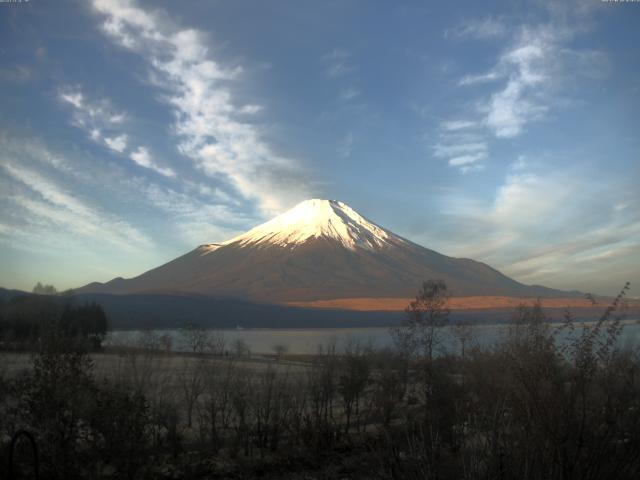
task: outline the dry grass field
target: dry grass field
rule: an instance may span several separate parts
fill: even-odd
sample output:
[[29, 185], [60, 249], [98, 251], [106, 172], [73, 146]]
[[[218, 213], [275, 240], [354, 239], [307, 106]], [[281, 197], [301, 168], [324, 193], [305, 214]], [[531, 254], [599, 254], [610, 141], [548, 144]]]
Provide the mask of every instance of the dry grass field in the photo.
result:
[[[302, 302], [286, 302], [286, 304], [292, 306], [318, 308], [356, 310], [361, 311], [403, 311], [413, 298], [363, 298], [348, 298], [308, 301]], [[468, 297], [451, 297], [448, 305], [451, 310], [502, 309], [512, 309], [521, 304], [531, 304], [537, 298], [521, 297], [487, 296], [470, 296]], [[594, 307], [587, 298], [544, 298], [543, 305], [547, 308], [590, 309]], [[640, 312], [640, 301], [631, 300], [628, 307], [633, 311]]]

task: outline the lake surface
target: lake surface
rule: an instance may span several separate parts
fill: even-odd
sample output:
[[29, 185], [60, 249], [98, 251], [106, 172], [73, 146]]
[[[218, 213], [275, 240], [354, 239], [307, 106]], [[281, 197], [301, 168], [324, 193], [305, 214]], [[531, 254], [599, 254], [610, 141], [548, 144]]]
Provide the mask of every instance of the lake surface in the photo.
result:
[[[356, 341], [362, 344], [369, 344], [376, 348], [391, 347], [393, 343], [389, 328], [338, 328], [316, 329], [252, 329], [240, 330], [230, 329], [210, 331], [211, 335], [222, 335], [225, 341], [226, 349], [231, 351], [233, 343], [240, 339], [244, 341], [253, 354], [274, 353], [274, 345], [284, 345], [291, 354], [308, 354], [317, 352], [320, 345], [324, 347], [335, 344], [339, 352], [349, 343]], [[164, 335], [170, 337], [173, 351], [189, 351], [182, 331], [178, 329], [171, 330], [131, 331], [113, 331], [108, 334], [105, 344], [113, 346], [131, 346], [140, 345], [151, 337], [157, 339]], [[467, 343], [467, 347], [477, 345], [483, 348], [489, 348], [506, 337], [509, 325], [483, 325], [470, 327], [470, 339]], [[623, 321], [624, 326], [619, 341], [619, 346], [623, 348], [635, 348], [640, 346], [640, 323], [636, 319]], [[460, 344], [449, 327], [440, 331], [446, 351], [458, 351]], [[567, 335], [560, 328], [560, 324], [552, 324], [552, 328], [556, 331], [558, 341], [565, 339]], [[576, 331], [579, 332], [582, 324], [576, 324]]]

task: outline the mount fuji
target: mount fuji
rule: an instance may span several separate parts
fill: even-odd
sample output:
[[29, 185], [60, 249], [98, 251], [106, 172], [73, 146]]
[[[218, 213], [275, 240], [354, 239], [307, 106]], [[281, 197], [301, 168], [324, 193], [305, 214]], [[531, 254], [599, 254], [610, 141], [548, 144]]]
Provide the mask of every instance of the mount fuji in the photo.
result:
[[106, 283], [92, 283], [78, 289], [78, 293], [195, 295], [221, 298], [232, 298], [268, 303], [313, 306], [313, 302], [344, 302], [348, 299], [405, 299], [414, 295], [424, 280], [432, 278], [443, 279], [455, 297], [483, 296], [514, 297], [573, 297], [577, 294], [519, 283], [486, 264], [471, 259], [450, 257], [416, 244], [370, 221], [342, 202], [333, 200], [311, 199], [303, 202], [275, 218], [225, 242], [202, 245], [180, 257], [131, 279], [116, 278]]

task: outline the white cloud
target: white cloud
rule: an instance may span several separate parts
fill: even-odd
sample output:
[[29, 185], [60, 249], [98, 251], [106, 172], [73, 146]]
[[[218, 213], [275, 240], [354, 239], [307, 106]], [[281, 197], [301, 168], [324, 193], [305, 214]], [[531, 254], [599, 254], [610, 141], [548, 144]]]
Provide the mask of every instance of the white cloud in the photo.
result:
[[101, 131], [97, 128], [92, 128], [89, 133], [90, 138], [94, 141], [99, 141], [101, 137]]
[[32, 137], [28, 138], [23, 138], [10, 136], [5, 133], [0, 133], [0, 148], [4, 153], [4, 160], [11, 158], [16, 158], [21, 160], [25, 157], [36, 159], [41, 162], [58, 170], [67, 173], [76, 172], [62, 156], [50, 151], [37, 139]]
[[138, 147], [135, 151], [131, 152], [130, 157], [135, 163], [145, 168], [151, 169], [165, 176], [170, 177], [174, 177], [175, 173], [172, 169], [160, 166], [155, 163], [152, 158], [148, 148], [144, 147]]
[[361, 96], [362, 92], [355, 84], [355, 80], [352, 74], [356, 72], [356, 68], [353, 64], [351, 53], [341, 48], [337, 48], [321, 56], [321, 60], [324, 65], [326, 75], [338, 82], [339, 81], [343, 84], [338, 94], [338, 99], [342, 102], [351, 102]]
[[440, 143], [436, 144], [433, 148], [435, 157], [444, 158], [464, 154], [476, 152], [479, 153], [485, 153], [487, 150], [487, 144], [483, 142], [458, 143], [453, 142], [444, 144]]
[[[0, 232], [0, 242], [16, 248], [64, 258], [82, 252], [103, 252], [105, 257], [95, 259], [96, 264], [122, 254], [123, 244], [130, 237], [126, 250], [136, 252], [136, 265], [126, 260], [125, 269], [111, 275], [136, 274], [153, 266], [180, 252], [199, 244], [226, 240], [256, 224], [261, 218], [247, 213], [246, 205], [229, 196], [225, 190], [201, 174], [196, 182], [185, 177], [173, 182], [156, 182], [157, 176], [136, 175], [136, 170], [121, 168], [119, 163], [75, 153], [64, 155], [54, 153], [36, 139], [11, 137], [0, 133], [0, 148], [6, 155], [0, 159], [0, 165], [11, 160], [8, 169], [0, 167], [0, 219], [0, 223], [10, 227]], [[157, 161], [149, 148], [137, 147], [131, 151], [141, 163], [157, 167]], [[163, 241], [150, 250], [152, 233], [140, 233], [138, 221], [163, 234]], [[97, 198], [105, 198], [105, 203], [97, 204], [85, 195], [88, 190]], [[159, 168], [159, 173], [169, 176], [172, 172]], [[120, 216], [124, 207], [127, 221]], [[140, 236], [147, 240], [138, 241]]]
[[[433, 151], [433, 155], [437, 158], [447, 159], [449, 166], [457, 168], [460, 173], [464, 174], [481, 171], [485, 166], [481, 162], [487, 158], [488, 147], [487, 143], [478, 136], [473, 133], [466, 132], [468, 129], [475, 129], [476, 123], [469, 121], [458, 120], [444, 122], [442, 125], [444, 132], [441, 136], [441, 142], [437, 143], [432, 147]], [[460, 133], [463, 131], [467, 133]]]
[[137, 150], [131, 153], [130, 158], [137, 164], [146, 168], [151, 168], [153, 164], [151, 160], [150, 155], [147, 148], [143, 147], [139, 147]]
[[623, 210], [627, 208], [628, 206], [628, 204], [624, 203], [619, 203], [614, 206], [614, 211], [618, 212]]
[[241, 107], [239, 111], [243, 114], [253, 115], [258, 113], [262, 111], [263, 107], [259, 105], [246, 105]]
[[[522, 282], [535, 283], [562, 289], [581, 289], [610, 294], [627, 280], [637, 280], [640, 269], [640, 197], [629, 198], [628, 182], [621, 178], [606, 184], [594, 180], [589, 173], [573, 169], [547, 168], [537, 162], [527, 161], [509, 172], [495, 191], [493, 200], [489, 203], [482, 203], [462, 192], [450, 192], [443, 199], [441, 208], [444, 213], [437, 230], [427, 232], [429, 246], [445, 253], [482, 260]], [[623, 203], [637, 207], [616, 210], [615, 206]], [[464, 166], [474, 167], [473, 163]]]
[[17, 167], [10, 164], [4, 164], [4, 169], [15, 179], [30, 187], [31, 189], [40, 194], [43, 198], [49, 202], [62, 207], [80, 216], [89, 216], [90, 212], [87, 207], [74, 197], [61, 190], [33, 170]]
[[112, 114], [108, 119], [111, 124], [118, 124], [123, 123], [126, 119], [126, 115], [123, 113], [115, 113], [117, 114]]
[[64, 101], [72, 105], [77, 109], [82, 109], [84, 106], [82, 93], [76, 91], [74, 92], [60, 93], [60, 98]]
[[[459, 119], [440, 122], [440, 141], [433, 146], [434, 155], [439, 158], [447, 158], [450, 166], [458, 167], [461, 174], [484, 169], [483, 161], [488, 157], [488, 139], [490, 135], [504, 139], [514, 138], [524, 133], [528, 124], [545, 119], [554, 106], [564, 103], [558, 94], [569, 81], [575, 81], [575, 77], [594, 77], [592, 71], [601, 71], [606, 63], [601, 54], [597, 52], [568, 48], [568, 42], [580, 28], [575, 26], [570, 28], [560, 22], [552, 21], [546, 24], [507, 27], [504, 21], [490, 17], [475, 21], [469, 21], [448, 32], [446, 36], [451, 36], [460, 39], [510, 37], [492, 68], [483, 73], [464, 75], [458, 82], [459, 86], [468, 86], [480, 83], [493, 82], [490, 93], [466, 104], [474, 105], [473, 109]], [[524, 160], [512, 165], [511, 170], [524, 169]]]
[[468, 164], [460, 166], [460, 171], [462, 174], [466, 174], [472, 172], [485, 170], [485, 164], [481, 164], [477, 163], [479, 164]]
[[340, 92], [340, 99], [344, 101], [349, 101], [359, 96], [361, 93], [359, 90], [353, 87], [347, 87]]
[[352, 133], [347, 133], [346, 135], [340, 144], [338, 150], [340, 157], [347, 158], [351, 156], [353, 149], [354, 141], [354, 137]]
[[463, 120], [456, 120], [452, 121], [447, 121], [442, 124], [443, 128], [448, 131], [455, 131], [468, 129], [472, 128], [477, 127], [477, 122], [473, 121]]
[[29, 67], [24, 65], [16, 65], [11, 67], [5, 68], [0, 68], [0, 80], [7, 81], [13, 83], [25, 83], [29, 81], [33, 78], [34, 74], [33, 70]]
[[109, 132], [112, 141], [118, 134], [117, 129], [120, 124], [124, 123], [127, 119], [127, 113], [116, 110], [108, 99], [104, 98], [98, 99], [90, 99], [83, 93], [79, 87], [66, 86], [60, 89], [58, 96], [61, 102], [72, 107], [72, 124], [78, 128], [86, 132], [93, 141], [100, 142], [103, 138], [102, 136], [103, 132]]
[[[4, 171], [12, 178], [28, 188], [28, 192], [20, 193], [15, 193], [7, 197], [10, 202], [28, 211], [31, 215], [49, 222], [59, 229], [65, 229], [70, 232], [100, 242], [105, 241], [126, 249], [132, 249], [152, 246], [154, 242], [128, 223], [91, 206], [76, 196], [70, 194], [54, 183], [37, 172], [31, 169], [7, 163], [3, 165]], [[39, 234], [47, 236], [51, 233], [51, 226], [45, 224]]]
[[503, 89], [492, 94], [487, 107], [486, 122], [496, 136], [508, 138], [517, 136], [521, 133], [525, 125], [540, 118], [548, 111], [549, 107], [539, 93], [544, 86], [551, 81], [548, 65], [549, 57], [554, 56], [554, 51], [558, 49], [558, 38], [546, 28], [538, 29], [524, 29], [513, 47], [503, 54], [495, 71], [489, 74], [509, 79]]
[[334, 78], [343, 76], [353, 72], [355, 70], [354, 66], [350, 63], [350, 59], [351, 55], [343, 49], [337, 48], [323, 55], [322, 59], [326, 66], [326, 74], [330, 77]]
[[477, 162], [485, 158], [485, 154], [480, 153], [478, 154], [468, 155], [464, 155], [452, 158], [448, 162], [450, 166], [466, 166]]
[[530, 225], [542, 221], [556, 209], [568, 195], [570, 184], [565, 185], [565, 188], [557, 188], [557, 183], [548, 177], [542, 177], [527, 172], [523, 173], [508, 175], [504, 184], [498, 189], [491, 217], [494, 221], [503, 225]]
[[566, 45], [573, 36], [572, 30], [554, 23], [536, 25], [524, 25], [518, 28], [492, 68], [485, 73], [464, 75], [459, 81], [459, 86], [467, 86], [479, 83], [493, 82], [498, 84], [491, 94], [479, 102], [481, 106], [482, 121], [497, 138], [512, 138], [522, 134], [528, 124], [543, 119], [551, 109], [554, 103], [559, 103], [556, 93], [565, 83], [574, 82], [576, 77], [594, 77], [593, 71], [602, 71], [606, 61], [600, 53], [591, 51], [571, 49]]
[[510, 165], [510, 169], [514, 171], [523, 170], [527, 168], [528, 164], [525, 156], [524, 155], [520, 155], [515, 162], [514, 162]]
[[105, 137], [104, 140], [105, 144], [111, 149], [119, 153], [123, 153], [127, 147], [128, 138], [126, 134], [122, 134], [115, 137], [109, 138], [111, 137]]
[[500, 78], [496, 72], [491, 71], [485, 74], [471, 75], [465, 75], [459, 82], [460, 86], [472, 85], [480, 83], [485, 83], [490, 82], [496, 80]]
[[163, 96], [172, 109], [176, 118], [174, 130], [179, 139], [178, 150], [209, 176], [229, 182], [246, 200], [256, 200], [263, 211], [269, 214], [279, 211], [307, 195], [307, 190], [296, 163], [273, 152], [255, 126], [241, 122], [236, 116], [246, 112], [236, 106], [228, 83], [242, 73], [242, 68], [226, 69], [212, 59], [206, 36], [199, 30], [178, 28], [160, 12], [143, 10], [133, 2], [123, 0], [93, 0], [93, 6], [104, 18], [102, 29], [118, 44], [141, 55], [148, 62], [156, 84], [167, 93]]
[[450, 37], [464, 39], [478, 39], [485, 40], [502, 38], [508, 34], [509, 30], [506, 24], [502, 19], [489, 16], [482, 19], [474, 19], [463, 22], [456, 27], [445, 31], [445, 37], [448, 38]]
[[608, 261], [614, 258], [626, 256], [630, 254], [637, 254], [640, 250], [640, 245], [637, 244], [624, 246], [616, 243], [615, 248], [609, 248], [601, 249], [595, 253], [587, 254], [582, 254], [576, 255], [575, 262], [579, 263], [588, 262], [595, 262]]

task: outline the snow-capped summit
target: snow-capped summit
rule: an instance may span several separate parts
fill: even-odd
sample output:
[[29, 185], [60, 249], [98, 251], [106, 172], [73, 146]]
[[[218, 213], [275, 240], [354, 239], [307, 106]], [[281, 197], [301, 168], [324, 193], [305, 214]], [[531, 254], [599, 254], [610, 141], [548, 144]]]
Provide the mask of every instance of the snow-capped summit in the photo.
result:
[[401, 238], [388, 231], [363, 217], [346, 204], [335, 200], [312, 199], [301, 202], [291, 209], [267, 222], [256, 227], [241, 235], [226, 241], [223, 245], [237, 244], [242, 246], [255, 245], [274, 245], [294, 247], [314, 238], [323, 238], [335, 240], [344, 246], [352, 250], [356, 248], [376, 249], [393, 243], [404, 242]]

